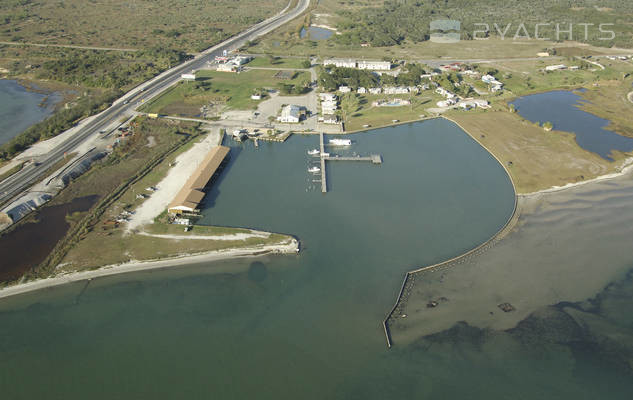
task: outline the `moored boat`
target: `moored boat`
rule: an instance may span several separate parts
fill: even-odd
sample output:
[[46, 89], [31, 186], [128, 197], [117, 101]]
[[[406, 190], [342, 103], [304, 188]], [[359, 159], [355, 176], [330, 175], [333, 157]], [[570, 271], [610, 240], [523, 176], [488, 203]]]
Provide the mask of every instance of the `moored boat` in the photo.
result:
[[330, 145], [343, 146], [348, 146], [352, 144], [351, 140], [349, 139], [330, 139], [329, 142]]

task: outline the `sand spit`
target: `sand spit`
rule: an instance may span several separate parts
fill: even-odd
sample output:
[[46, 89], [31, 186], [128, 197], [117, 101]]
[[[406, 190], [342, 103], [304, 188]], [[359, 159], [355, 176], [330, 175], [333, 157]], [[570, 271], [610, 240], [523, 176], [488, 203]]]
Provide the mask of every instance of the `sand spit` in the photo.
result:
[[186, 235], [164, 234], [153, 234], [145, 232], [139, 232], [140, 235], [148, 236], [165, 239], [180, 240], [205, 240], [228, 241], [246, 240], [252, 238], [266, 238], [270, 237], [270, 233], [266, 232], [251, 230], [250, 233], [241, 233], [217, 235]]
[[96, 270], [85, 271], [62, 274], [52, 277], [19, 284], [0, 289], [0, 299], [69, 283], [97, 278], [105, 276], [156, 269], [174, 267], [204, 262], [216, 261], [225, 259], [245, 257], [255, 257], [270, 254], [296, 254], [299, 250], [299, 242], [293, 238], [279, 244], [256, 246], [237, 249], [228, 249], [195, 254], [186, 254], [176, 257], [157, 260], [139, 261], [133, 261], [122, 264], [105, 266]]

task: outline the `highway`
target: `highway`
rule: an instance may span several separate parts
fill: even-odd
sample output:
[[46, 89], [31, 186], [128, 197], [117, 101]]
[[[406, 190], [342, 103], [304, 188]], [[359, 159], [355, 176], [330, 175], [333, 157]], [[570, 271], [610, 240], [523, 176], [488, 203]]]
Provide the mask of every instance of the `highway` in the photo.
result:
[[299, 0], [295, 8], [288, 10], [290, 4], [277, 15], [261, 22], [215, 46], [204, 51], [194, 58], [165, 71], [152, 79], [138, 86], [114, 102], [111, 107], [96, 115], [82, 121], [78, 127], [78, 131], [56, 147], [36, 165], [32, 164], [1, 182], [0, 183], [0, 205], [22, 193], [43, 178], [44, 173], [56, 163], [63, 158], [65, 153], [69, 153], [86, 141], [94, 138], [101, 131], [117, 121], [122, 117], [131, 115], [140, 101], [148, 101], [181, 79], [181, 74], [204, 67], [217, 56], [222, 55], [224, 51], [231, 51], [237, 49], [247, 42], [265, 34], [279, 27], [300, 15], [308, 8], [310, 0]]

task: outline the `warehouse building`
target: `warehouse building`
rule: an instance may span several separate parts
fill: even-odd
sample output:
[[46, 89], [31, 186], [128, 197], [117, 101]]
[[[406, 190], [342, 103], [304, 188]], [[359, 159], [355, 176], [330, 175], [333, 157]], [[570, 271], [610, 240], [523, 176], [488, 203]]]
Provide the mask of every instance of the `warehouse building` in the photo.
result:
[[185, 213], [197, 213], [200, 205], [205, 195], [204, 190], [220, 170], [223, 163], [231, 148], [224, 146], [215, 146], [207, 155], [173, 200], [168, 206], [168, 213], [179, 215]]

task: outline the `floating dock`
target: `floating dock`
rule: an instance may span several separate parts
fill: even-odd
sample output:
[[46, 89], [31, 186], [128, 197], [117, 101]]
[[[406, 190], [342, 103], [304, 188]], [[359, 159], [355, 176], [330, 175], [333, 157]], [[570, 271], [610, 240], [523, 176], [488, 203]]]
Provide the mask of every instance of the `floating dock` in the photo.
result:
[[319, 132], [320, 142], [320, 165], [321, 173], [322, 193], [326, 193], [327, 189], [325, 161], [359, 161], [370, 162], [373, 164], [382, 164], [382, 159], [381, 155], [377, 154], [373, 154], [369, 156], [349, 156], [325, 155], [324, 157], [325, 151], [324, 136], [323, 132]]

